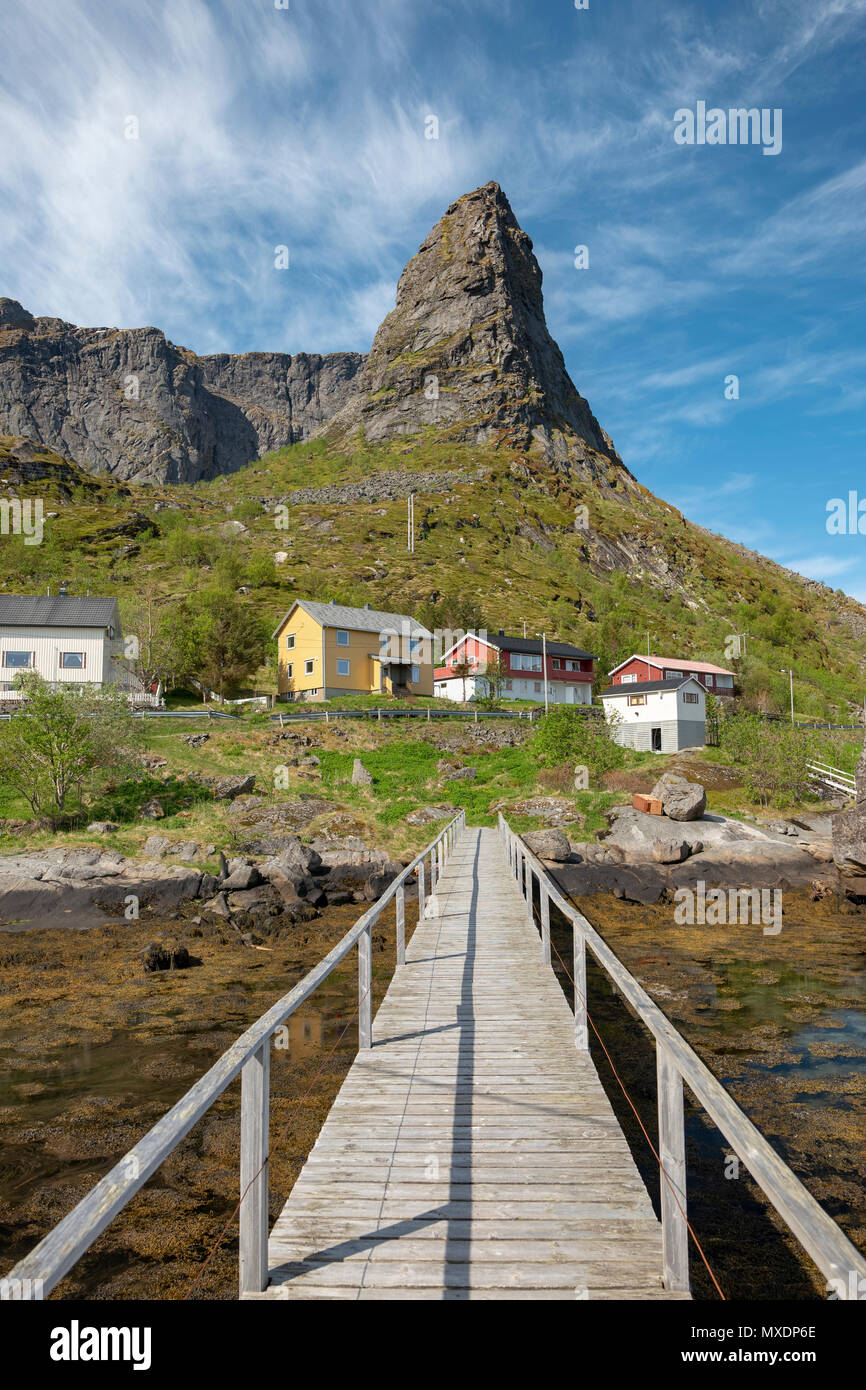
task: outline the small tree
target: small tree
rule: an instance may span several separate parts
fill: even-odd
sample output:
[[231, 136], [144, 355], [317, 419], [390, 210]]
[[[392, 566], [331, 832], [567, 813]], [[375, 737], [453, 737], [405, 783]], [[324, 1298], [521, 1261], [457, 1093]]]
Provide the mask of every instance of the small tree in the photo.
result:
[[465, 704], [467, 700], [467, 689], [466, 684], [467, 680], [473, 673], [475, 668], [471, 662], [465, 656], [453, 664], [452, 671], [457, 678], [462, 680], [463, 698]]
[[578, 764], [585, 765], [596, 777], [623, 765], [626, 751], [615, 741], [613, 728], [600, 716], [589, 712], [583, 713], [576, 707], [554, 706], [540, 721], [532, 742], [532, 749], [539, 763], [549, 767]]
[[721, 702], [712, 692], [707, 692], [706, 697], [705, 726], [706, 732], [706, 742], [708, 746], [718, 746], [720, 739], [720, 723], [723, 716]]
[[478, 678], [482, 685], [484, 692], [480, 702], [489, 707], [494, 707], [500, 702], [508, 673], [507, 669], [501, 654], [497, 654], [495, 657], [488, 659]]
[[132, 717], [124, 695], [114, 688], [91, 692], [68, 688], [53, 689], [34, 672], [20, 675], [16, 683], [25, 698], [19, 711], [0, 727], [0, 780], [23, 796], [36, 816], [56, 817], [81, 808], [106, 775], [134, 769], [133, 753], [143, 740], [143, 724]]
[[220, 589], [208, 589], [186, 602], [184, 616], [188, 624], [188, 639], [191, 650], [187, 659], [203, 683], [216, 690], [222, 701], [226, 687], [235, 686], [251, 675], [261, 664], [266, 654], [267, 636], [261, 617], [255, 609], [245, 604], [234, 594]]

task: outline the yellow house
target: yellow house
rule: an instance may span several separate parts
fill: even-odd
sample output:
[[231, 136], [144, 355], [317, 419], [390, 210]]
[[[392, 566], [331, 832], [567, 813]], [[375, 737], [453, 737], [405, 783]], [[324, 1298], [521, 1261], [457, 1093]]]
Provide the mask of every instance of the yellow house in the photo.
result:
[[297, 600], [272, 634], [278, 642], [278, 697], [291, 699], [328, 700], [344, 695], [381, 693], [433, 696], [432, 633], [408, 615], [373, 610], [370, 606], [353, 608], [337, 604]]

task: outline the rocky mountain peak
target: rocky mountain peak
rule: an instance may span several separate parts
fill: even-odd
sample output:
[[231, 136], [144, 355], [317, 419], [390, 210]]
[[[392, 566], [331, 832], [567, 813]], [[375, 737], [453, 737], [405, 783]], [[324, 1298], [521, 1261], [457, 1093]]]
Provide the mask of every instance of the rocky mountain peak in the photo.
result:
[[331, 439], [363, 429], [367, 439], [381, 439], [431, 426], [444, 430], [453, 438], [506, 442], [528, 450], [533, 444], [561, 462], [585, 461], [587, 449], [620, 463], [610, 440], [571, 381], [558, 346], [548, 332], [543, 309], [542, 276], [529, 236], [521, 229], [505, 194], [493, 181], [453, 202], [399, 277], [395, 307], [380, 326], [350, 399], [325, 431]]

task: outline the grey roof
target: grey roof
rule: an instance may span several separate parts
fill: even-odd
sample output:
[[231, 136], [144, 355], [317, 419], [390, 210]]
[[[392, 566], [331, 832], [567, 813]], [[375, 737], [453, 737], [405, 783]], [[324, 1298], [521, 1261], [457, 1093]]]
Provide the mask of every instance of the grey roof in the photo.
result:
[[[512, 651], [517, 653], [542, 654], [542, 640], [508, 636], [501, 633], [497, 634], [487, 633], [488, 641], [495, 647], [505, 651]], [[595, 659], [593, 654], [568, 643], [546, 640], [547, 656], [562, 656], [574, 658]]]
[[105, 628], [113, 624], [119, 628], [117, 600], [109, 597], [55, 596], [29, 596], [0, 594], [0, 625], [22, 627], [36, 626]]
[[272, 636], [276, 636], [296, 606], [300, 607], [320, 624], [327, 627], [380, 633], [386, 630], [392, 630], [399, 634], [403, 631], [403, 623], [409, 623], [409, 634], [430, 639], [433, 634], [409, 615], [382, 611], [369, 608], [355, 608], [333, 603], [324, 603], [305, 600], [298, 600], [280, 621]]
[[651, 693], [651, 692], [676, 690], [691, 681], [703, 692], [704, 688], [692, 674], [684, 677], [640, 682], [628, 682], [609, 687], [601, 692], [601, 696], [621, 695]]

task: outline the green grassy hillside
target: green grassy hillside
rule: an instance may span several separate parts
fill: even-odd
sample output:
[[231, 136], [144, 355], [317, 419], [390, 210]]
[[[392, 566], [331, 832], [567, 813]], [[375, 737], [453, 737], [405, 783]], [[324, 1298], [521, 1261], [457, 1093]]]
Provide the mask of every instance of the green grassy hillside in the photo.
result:
[[[451, 628], [470, 618], [497, 632], [500, 628], [572, 641], [598, 654], [602, 670], [646, 644], [649, 629], [652, 650], [735, 666], [747, 701], [762, 709], [787, 709], [788, 677], [780, 669], [794, 667], [797, 715], [847, 719], [861, 706], [866, 655], [866, 609], [841, 592], [802, 578], [695, 525], [616, 469], [591, 481], [507, 448], [447, 443], [432, 432], [345, 453], [319, 439], [266, 456], [229, 477], [193, 485], [132, 488], [94, 477], [38, 447], [46, 476], [27, 478], [9, 464], [12, 441], [0, 438], [0, 482], [5, 496], [41, 496], [46, 516], [43, 544], [27, 546], [19, 535], [0, 537], [0, 591], [43, 592], [65, 578], [74, 592], [117, 593], [130, 619], [146, 591], [159, 600], [180, 600], [214, 580], [237, 591], [273, 625], [298, 595], [417, 613], [431, 624]], [[406, 495], [416, 487], [416, 552], [406, 551]], [[725, 655], [726, 637], [748, 632], [748, 656], [737, 664]], [[312, 487], [319, 495], [296, 500], [291, 494]]]

